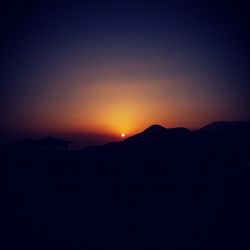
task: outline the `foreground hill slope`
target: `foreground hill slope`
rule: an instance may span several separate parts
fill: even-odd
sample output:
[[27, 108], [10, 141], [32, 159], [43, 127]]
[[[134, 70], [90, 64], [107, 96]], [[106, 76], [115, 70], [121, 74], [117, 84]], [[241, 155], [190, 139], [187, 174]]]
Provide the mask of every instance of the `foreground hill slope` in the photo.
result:
[[155, 124], [139, 134], [119, 142], [77, 151], [8, 151], [0, 158], [6, 188], [5, 197], [2, 201], [5, 220], [2, 224], [4, 230], [3, 241], [7, 246], [2, 249], [76, 249], [115, 249], [142, 249], [169, 249], [173, 250], [194, 249], [250, 249], [249, 238], [249, 211], [250, 177], [249, 126], [244, 124], [244, 131], [239, 123], [233, 125], [234, 129], [227, 129], [228, 124], [224, 124], [219, 133], [205, 129], [191, 131], [182, 128], [168, 129]]

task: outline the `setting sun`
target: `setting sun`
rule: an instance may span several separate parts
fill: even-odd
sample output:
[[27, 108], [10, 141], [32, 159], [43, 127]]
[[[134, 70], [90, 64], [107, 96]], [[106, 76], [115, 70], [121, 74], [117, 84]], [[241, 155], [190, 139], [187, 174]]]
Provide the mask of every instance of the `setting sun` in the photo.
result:
[[125, 137], [125, 133], [122, 133], [121, 136], [123, 139]]

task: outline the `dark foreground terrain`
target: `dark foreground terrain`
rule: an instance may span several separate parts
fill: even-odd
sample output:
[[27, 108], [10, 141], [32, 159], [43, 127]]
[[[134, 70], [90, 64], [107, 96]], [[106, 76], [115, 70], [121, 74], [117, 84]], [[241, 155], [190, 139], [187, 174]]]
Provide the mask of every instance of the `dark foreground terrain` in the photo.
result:
[[1, 168], [4, 179], [4, 195], [2, 202], [4, 220], [2, 224], [4, 231], [1, 242], [3, 249], [150, 249], [250, 249], [249, 229], [250, 197], [250, 122], [240, 122], [238, 123], [216, 123], [209, 125], [198, 131], [192, 132], [183, 128], [167, 129], [157, 125], [152, 126], [140, 134], [118, 143], [112, 143], [104, 146], [87, 148], [85, 150], [73, 151], [1, 150]]

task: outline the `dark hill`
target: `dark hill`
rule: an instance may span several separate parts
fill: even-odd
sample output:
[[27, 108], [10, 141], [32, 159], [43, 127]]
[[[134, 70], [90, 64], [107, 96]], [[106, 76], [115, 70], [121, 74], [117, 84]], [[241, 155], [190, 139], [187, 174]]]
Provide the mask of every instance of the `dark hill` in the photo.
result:
[[62, 139], [51, 137], [48, 137], [37, 140], [27, 139], [20, 140], [16, 142], [11, 145], [11, 148], [21, 150], [33, 150], [50, 149], [48, 150], [54, 149], [52, 150], [59, 149], [67, 149], [71, 143], [70, 141]]
[[165, 162], [165, 157], [172, 162], [184, 162], [188, 159], [198, 162], [201, 161], [214, 161], [212, 160], [227, 162], [231, 165], [230, 162], [241, 161], [245, 164], [249, 161], [250, 135], [250, 123], [246, 121], [240, 122], [217, 122], [206, 126], [196, 131], [191, 131], [185, 128], [168, 128], [158, 125], [152, 125], [143, 131], [120, 142], [109, 143], [109, 144], [103, 146], [87, 148], [87, 151], [91, 151], [94, 155], [97, 152], [109, 155], [114, 158], [115, 158], [116, 153], [118, 158], [125, 154], [134, 159], [137, 158], [154, 158], [161, 162]]
[[250, 147], [249, 143], [250, 139], [250, 121], [238, 121], [236, 122], [215, 122], [204, 127], [199, 130], [198, 133], [207, 139], [210, 138], [209, 141], [214, 145], [209, 145], [212, 147], [217, 147], [221, 146], [221, 147], [220, 151], [224, 152], [226, 148], [231, 147], [233, 150], [232, 154], [233, 153], [244, 151], [246, 151]]
[[154, 144], [159, 144], [169, 142], [169, 141], [174, 139], [175, 138], [177, 140], [186, 136], [191, 132], [188, 129], [184, 128], [171, 128], [169, 129], [159, 125], [152, 125], [140, 133], [130, 137], [122, 141], [124, 142], [121, 143], [131, 143], [135, 144], [139, 143]]
[[142, 133], [147, 134], [154, 134], [159, 135], [167, 132], [168, 129], [160, 125], [156, 124], [155, 124], [153, 125], [152, 125], [143, 131]]
[[207, 125], [200, 129], [203, 131], [221, 132], [234, 131], [238, 130], [239, 131], [243, 129], [244, 130], [249, 130], [250, 128], [250, 121], [238, 121], [234, 122], [222, 121], [218, 121]]

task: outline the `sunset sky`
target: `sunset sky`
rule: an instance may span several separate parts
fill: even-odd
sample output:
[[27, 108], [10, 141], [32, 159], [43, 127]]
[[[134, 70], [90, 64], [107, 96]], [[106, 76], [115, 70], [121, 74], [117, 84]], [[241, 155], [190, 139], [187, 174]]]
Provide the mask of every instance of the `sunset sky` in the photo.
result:
[[197, 128], [216, 120], [249, 120], [249, 71], [250, 41], [249, 37], [250, 21], [247, 7], [243, 1], [158, 1], [48, 1], [12, 1], [2, 8], [3, 42], [1, 48], [2, 59], [1, 70], [1, 141], [9, 141], [23, 137], [60, 136], [65, 138], [81, 140], [83, 144], [101, 143], [112, 140], [119, 140], [122, 132], [128, 136], [144, 129], [151, 124], [161, 124], [166, 127], [183, 126], [190, 128]]

